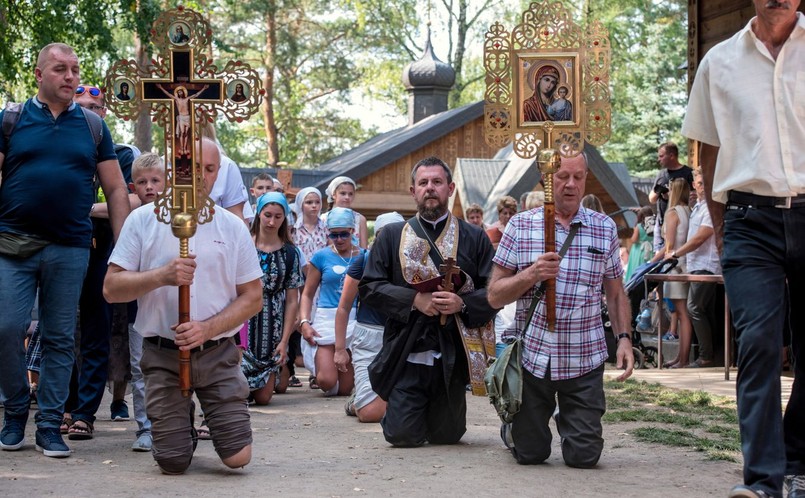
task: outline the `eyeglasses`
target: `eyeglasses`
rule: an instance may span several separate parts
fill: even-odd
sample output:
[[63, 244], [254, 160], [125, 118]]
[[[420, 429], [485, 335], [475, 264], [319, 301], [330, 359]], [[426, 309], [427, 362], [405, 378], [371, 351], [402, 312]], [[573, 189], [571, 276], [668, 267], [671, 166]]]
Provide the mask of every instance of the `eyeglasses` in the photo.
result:
[[332, 232], [328, 234], [328, 238], [332, 240], [342, 239], [346, 239], [351, 237], [352, 235], [351, 233], [347, 231], [348, 232]]
[[80, 85], [75, 89], [75, 95], [83, 95], [86, 91], [93, 97], [99, 97], [102, 93], [100, 89], [94, 86]]

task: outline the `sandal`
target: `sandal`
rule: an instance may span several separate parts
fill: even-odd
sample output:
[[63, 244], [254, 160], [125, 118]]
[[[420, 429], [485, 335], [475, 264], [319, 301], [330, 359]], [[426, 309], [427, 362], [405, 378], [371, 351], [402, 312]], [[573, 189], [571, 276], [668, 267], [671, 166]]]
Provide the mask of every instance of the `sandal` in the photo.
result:
[[67, 434], [70, 428], [73, 424], [73, 419], [69, 417], [64, 417], [60, 426], [60, 432], [62, 435]]
[[78, 419], [73, 422], [68, 431], [68, 439], [73, 440], [89, 440], [93, 438], [94, 427], [92, 423], [82, 419]]
[[309, 379], [309, 387], [312, 389], [320, 389], [320, 387], [317, 382], [315, 376], [310, 376]]
[[292, 376], [289, 380], [289, 387], [301, 387], [304, 385], [303, 384], [296, 376]]
[[202, 419], [201, 423], [196, 430], [198, 440], [211, 440], [211, 435], [205, 419]]

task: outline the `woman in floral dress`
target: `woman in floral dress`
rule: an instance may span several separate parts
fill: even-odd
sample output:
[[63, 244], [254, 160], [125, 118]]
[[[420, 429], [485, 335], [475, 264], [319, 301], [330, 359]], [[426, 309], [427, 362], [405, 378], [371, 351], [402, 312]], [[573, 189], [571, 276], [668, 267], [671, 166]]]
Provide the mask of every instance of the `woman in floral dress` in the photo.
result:
[[243, 355], [242, 368], [249, 384], [252, 397], [257, 405], [269, 404], [274, 392], [283, 393], [287, 390], [289, 377], [288, 368], [281, 368], [287, 361], [288, 340], [295, 326], [299, 300], [299, 290], [304, 284], [298, 253], [290, 239], [287, 220], [290, 210], [283, 194], [273, 192], [262, 195], [258, 200], [256, 214], [251, 230], [263, 272], [263, 306], [261, 311], [249, 321], [248, 346]]

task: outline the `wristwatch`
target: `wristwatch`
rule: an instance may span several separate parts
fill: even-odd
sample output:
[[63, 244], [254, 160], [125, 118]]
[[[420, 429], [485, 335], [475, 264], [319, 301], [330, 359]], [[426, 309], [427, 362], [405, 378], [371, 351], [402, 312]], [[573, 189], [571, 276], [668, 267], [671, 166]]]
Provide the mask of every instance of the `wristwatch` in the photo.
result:
[[630, 340], [631, 343], [632, 338], [630, 333], [621, 333], [616, 336], [616, 343], [620, 341], [621, 339], [626, 338]]

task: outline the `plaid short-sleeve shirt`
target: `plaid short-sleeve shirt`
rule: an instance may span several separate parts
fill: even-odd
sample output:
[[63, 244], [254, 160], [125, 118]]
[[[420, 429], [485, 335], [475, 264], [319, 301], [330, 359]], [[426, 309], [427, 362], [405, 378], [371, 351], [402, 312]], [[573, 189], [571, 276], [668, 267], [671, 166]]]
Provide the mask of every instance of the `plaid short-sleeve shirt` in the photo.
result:
[[[539, 378], [545, 378], [549, 367], [551, 380], [560, 380], [576, 378], [594, 370], [608, 358], [601, 315], [602, 286], [604, 279], [621, 279], [623, 272], [619, 256], [619, 243], [616, 224], [605, 215], [580, 207], [572, 222], [581, 225], [561, 263], [556, 288], [556, 332], [548, 332], [544, 300], [539, 303], [523, 340], [523, 367]], [[516, 273], [532, 265], [543, 252], [544, 212], [543, 207], [516, 214], [507, 225], [493, 262]], [[517, 300], [515, 324], [516, 330], [508, 333], [522, 335], [529, 306], [539, 283]], [[556, 253], [561, 247], [569, 233], [569, 229], [556, 223]]]

